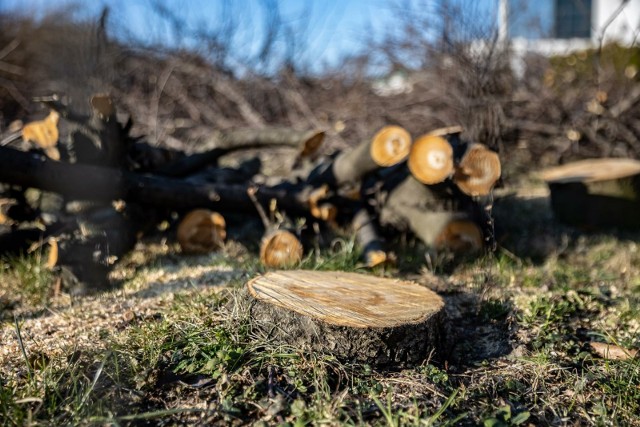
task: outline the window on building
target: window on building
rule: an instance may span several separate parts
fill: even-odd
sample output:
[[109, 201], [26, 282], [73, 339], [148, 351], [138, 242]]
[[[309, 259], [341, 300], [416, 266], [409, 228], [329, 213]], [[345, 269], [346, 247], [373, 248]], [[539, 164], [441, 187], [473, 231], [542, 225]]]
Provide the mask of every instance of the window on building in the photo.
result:
[[555, 20], [554, 32], [556, 38], [591, 38], [591, 32], [592, 0], [555, 0]]

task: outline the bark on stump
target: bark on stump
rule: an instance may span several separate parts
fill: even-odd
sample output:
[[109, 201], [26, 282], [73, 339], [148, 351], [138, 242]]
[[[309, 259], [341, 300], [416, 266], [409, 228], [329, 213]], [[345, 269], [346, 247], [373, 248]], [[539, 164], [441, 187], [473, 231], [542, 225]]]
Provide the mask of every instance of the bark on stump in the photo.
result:
[[412, 282], [371, 276], [355, 273], [294, 270], [270, 272], [249, 281], [247, 286], [251, 301], [251, 316], [257, 327], [276, 340], [306, 351], [319, 352], [333, 355], [342, 360], [352, 361], [385, 367], [400, 367], [419, 364], [438, 351], [441, 341], [441, 328], [444, 316], [444, 300], [435, 293]]

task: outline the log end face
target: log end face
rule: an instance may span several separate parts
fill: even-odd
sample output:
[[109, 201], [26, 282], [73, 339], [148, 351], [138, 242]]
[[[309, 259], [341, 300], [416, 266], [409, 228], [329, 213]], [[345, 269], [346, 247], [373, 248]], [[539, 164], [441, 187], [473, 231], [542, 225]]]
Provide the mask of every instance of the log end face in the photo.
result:
[[457, 253], [473, 253], [482, 249], [483, 245], [483, 237], [480, 229], [473, 221], [461, 219], [457, 219], [448, 223], [436, 239], [434, 245], [436, 249], [447, 249]]
[[226, 237], [226, 224], [224, 218], [219, 213], [204, 209], [197, 209], [190, 212], [183, 218], [178, 227], [177, 232], [177, 239], [184, 253], [206, 253], [220, 249], [224, 244]]
[[408, 162], [409, 170], [416, 179], [424, 184], [432, 185], [443, 181], [450, 176], [454, 169], [453, 156], [453, 149], [449, 143], [441, 136], [433, 135], [424, 135], [415, 141], [410, 151]]
[[301, 158], [307, 158], [313, 156], [319, 149], [322, 145], [325, 138], [325, 131], [318, 131], [313, 133], [306, 139], [302, 142], [298, 156]]
[[481, 196], [489, 194], [491, 190], [501, 175], [501, 163], [498, 154], [481, 144], [473, 144], [467, 150], [455, 172], [453, 179], [457, 186], [466, 194], [472, 196]]
[[278, 230], [267, 234], [262, 240], [260, 250], [260, 259], [262, 264], [267, 267], [274, 268], [290, 268], [296, 265], [302, 260], [303, 252], [303, 247], [299, 239], [291, 232], [284, 230]]
[[409, 154], [412, 140], [411, 135], [403, 128], [399, 126], [385, 126], [374, 136], [371, 144], [370, 151], [371, 158], [378, 166], [387, 167], [397, 164], [404, 160]]

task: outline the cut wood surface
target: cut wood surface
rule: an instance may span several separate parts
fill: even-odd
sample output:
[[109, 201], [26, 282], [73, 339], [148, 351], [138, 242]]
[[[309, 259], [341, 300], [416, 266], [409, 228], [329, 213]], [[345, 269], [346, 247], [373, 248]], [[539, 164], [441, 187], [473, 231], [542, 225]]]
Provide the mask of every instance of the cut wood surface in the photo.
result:
[[223, 216], [216, 212], [205, 209], [195, 209], [186, 214], [178, 226], [177, 231], [177, 239], [184, 253], [205, 253], [219, 249], [224, 245], [224, 241], [226, 237], [226, 223]]
[[424, 135], [416, 140], [412, 147], [409, 155], [408, 164], [410, 170], [414, 177], [424, 184], [435, 184], [443, 181], [452, 174], [454, 168], [453, 155], [453, 148], [443, 137], [434, 135]]
[[374, 137], [371, 144], [370, 151], [371, 157], [377, 165], [384, 167], [395, 165], [406, 158], [410, 150], [412, 139], [410, 135], [404, 128], [397, 126], [384, 126]]
[[466, 194], [473, 196], [481, 196], [489, 194], [495, 184], [500, 177], [501, 173], [501, 165], [500, 160], [497, 154], [481, 144], [470, 144], [456, 169], [453, 180], [460, 189]]
[[433, 292], [412, 282], [353, 273], [294, 270], [271, 272], [253, 279], [247, 284], [251, 315], [257, 330], [267, 334], [270, 338], [301, 350], [324, 354], [330, 354], [340, 359], [374, 365], [399, 367], [418, 364], [439, 352], [442, 337], [443, 299]]
[[264, 266], [272, 268], [289, 268], [294, 266], [302, 260], [303, 252], [303, 247], [299, 239], [290, 231], [280, 229], [267, 233], [263, 238], [261, 242], [260, 253], [260, 260]]
[[604, 158], [600, 159], [591, 159], [579, 161], [543, 170], [539, 175], [544, 181], [555, 183], [584, 182], [591, 182], [618, 179], [640, 174], [640, 161], [632, 159], [614, 158]]
[[258, 277], [248, 283], [249, 292], [254, 298], [330, 324], [355, 328], [386, 328], [425, 322], [442, 309], [444, 305], [442, 298], [428, 289], [412, 282], [347, 272], [334, 272], [293, 270], [291, 271], [274, 271]]

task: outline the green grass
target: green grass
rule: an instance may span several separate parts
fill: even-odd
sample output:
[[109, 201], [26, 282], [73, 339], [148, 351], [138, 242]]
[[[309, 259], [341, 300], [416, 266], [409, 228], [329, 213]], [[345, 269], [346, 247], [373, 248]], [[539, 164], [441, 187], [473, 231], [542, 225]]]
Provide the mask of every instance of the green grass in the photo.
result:
[[[244, 272], [222, 291], [216, 288], [187, 288], [158, 304], [153, 315], [142, 316], [103, 334], [101, 346], [78, 349], [62, 345], [58, 353], [34, 348], [32, 339], [24, 337], [25, 354], [18, 363], [0, 371], [0, 425], [190, 425], [194, 424], [317, 425], [370, 425], [383, 426], [478, 425], [493, 426], [540, 425], [640, 425], [640, 360], [611, 361], [600, 359], [589, 351], [589, 341], [608, 342], [630, 348], [640, 348], [640, 254], [633, 239], [598, 235], [574, 238], [562, 252], [550, 253], [542, 262], [505, 252], [475, 260], [463, 260], [447, 270], [426, 267], [427, 282], [435, 276], [448, 286], [445, 295], [458, 312], [451, 337], [454, 354], [444, 354], [417, 367], [396, 371], [379, 370], [366, 365], [341, 362], [328, 355], [312, 354], [278, 343], [254, 328], [240, 286], [248, 278], [263, 271], [251, 253], [237, 259], [210, 258]], [[3, 328], [15, 335], [24, 326], [29, 313], [38, 313], [47, 305], [62, 311], [49, 298], [50, 277], [37, 268], [41, 261], [34, 256], [6, 262], [2, 274], [6, 291], [15, 292], [17, 303], [5, 312]], [[358, 251], [351, 239], [343, 239], [330, 249], [307, 255], [300, 268], [361, 271]], [[128, 279], [136, 289], [144, 284], [144, 274], [165, 268], [172, 260], [160, 257]], [[419, 274], [406, 268], [385, 270], [387, 275]], [[512, 351], [493, 351], [497, 341], [508, 342]], [[12, 313], [25, 315], [14, 324]]]

